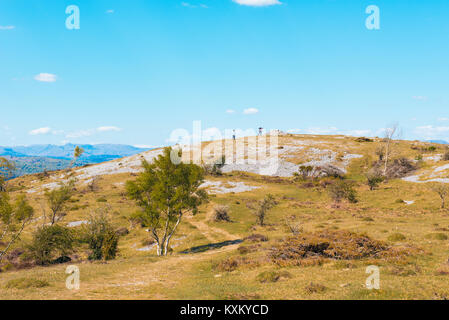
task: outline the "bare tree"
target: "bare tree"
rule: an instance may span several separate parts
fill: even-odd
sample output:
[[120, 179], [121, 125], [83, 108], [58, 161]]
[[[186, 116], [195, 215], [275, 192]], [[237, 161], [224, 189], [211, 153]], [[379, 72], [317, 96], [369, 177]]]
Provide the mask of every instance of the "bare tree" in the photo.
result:
[[445, 200], [446, 198], [449, 194], [449, 186], [442, 183], [440, 183], [432, 185], [432, 190], [438, 194], [442, 202], [441, 204], [441, 208], [444, 209], [445, 207]]
[[383, 174], [386, 175], [388, 166], [388, 163], [391, 157], [392, 151], [392, 147], [393, 141], [399, 137], [400, 133], [398, 124], [397, 123], [390, 126], [391, 127], [385, 129], [383, 143], [384, 141], [385, 146], [384, 147], [384, 154], [383, 158], [384, 164]]

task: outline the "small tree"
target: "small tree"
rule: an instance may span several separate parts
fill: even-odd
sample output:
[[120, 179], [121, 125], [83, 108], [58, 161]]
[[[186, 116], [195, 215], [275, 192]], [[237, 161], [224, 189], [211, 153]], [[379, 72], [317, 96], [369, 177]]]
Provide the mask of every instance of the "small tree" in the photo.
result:
[[399, 134], [399, 129], [398, 124], [395, 124], [388, 128], [385, 129], [383, 143], [384, 141], [384, 146], [383, 151], [384, 149], [383, 163], [384, 161], [383, 175], [385, 176], [387, 172], [388, 167], [388, 163], [392, 155], [392, 147], [394, 140], [398, 138]]
[[34, 210], [28, 203], [24, 195], [20, 195], [17, 199], [14, 204], [11, 205], [9, 195], [5, 192], [0, 192], [0, 242], [4, 242], [6, 243], [5, 247], [0, 249], [0, 263], [4, 256], [15, 242], [20, 236], [27, 224], [29, 224], [33, 216]]
[[[202, 168], [194, 164], [187, 164], [183, 163], [175, 164], [171, 159], [172, 148], [165, 148], [163, 153], [151, 164], [143, 159], [142, 165], [144, 170], [135, 181], [131, 181], [127, 182], [127, 192], [130, 198], [136, 201], [141, 210], [135, 216], [140, 221], [143, 226], [149, 228], [151, 235], [155, 241], [157, 246], [157, 255], [163, 256], [168, 254], [170, 240], [181, 222], [183, 215], [188, 212], [196, 214], [198, 207], [206, 197], [205, 191], [198, 189], [203, 182], [204, 172]], [[182, 151], [178, 151], [178, 156], [180, 156]]]
[[78, 146], [76, 146], [74, 150], [73, 158], [70, 164], [70, 167], [76, 166], [75, 165], [77, 161], [82, 155], [84, 153], [84, 149]]
[[440, 183], [432, 185], [432, 190], [437, 193], [441, 200], [441, 208], [444, 209], [445, 207], [445, 202], [446, 198], [449, 194], [449, 186], [446, 185], [442, 183]]
[[258, 205], [255, 209], [254, 213], [256, 217], [257, 221], [257, 222], [260, 226], [264, 226], [265, 222], [266, 215], [268, 211], [277, 205], [277, 203], [274, 197], [270, 194], [267, 194], [264, 199], [258, 203]]
[[106, 208], [101, 208], [91, 215], [87, 223], [84, 227], [84, 239], [88, 244], [91, 251], [89, 258], [91, 260], [110, 260], [116, 258], [119, 237], [109, 219]]
[[0, 157], [0, 192], [5, 192], [6, 190], [6, 181], [13, 176], [15, 168], [15, 167], [14, 163], [6, 159], [7, 158]]
[[[50, 225], [54, 225], [56, 222], [60, 221], [65, 214], [66, 205], [70, 199], [73, 194], [74, 190], [74, 183], [76, 183], [72, 180], [66, 183], [60, 183], [59, 187], [45, 193], [45, 197], [51, 212], [50, 213]], [[45, 217], [45, 211], [44, 214]]]
[[366, 175], [367, 181], [367, 183], [371, 191], [375, 190], [379, 185], [381, 183], [385, 180], [384, 179], [383, 177], [379, 175], [374, 173], [371, 173]]

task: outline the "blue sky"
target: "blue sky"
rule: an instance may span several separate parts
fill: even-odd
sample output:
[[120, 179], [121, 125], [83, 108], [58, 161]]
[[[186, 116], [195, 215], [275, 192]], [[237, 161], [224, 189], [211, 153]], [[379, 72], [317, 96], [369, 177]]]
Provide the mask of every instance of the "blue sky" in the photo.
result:
[[[57, 0], [0, 0], [0, 145], [25, 145], [43, 143], [118, 143], [153, 146], [166, 144], [171, 132], [178, 128], [192, 129], [192, 121], [201, 120], [203, 128], [247, 129], [260, 127], [303, 133], [378, 135], [390, 123], [399, 122], [405, 139], [449, 139], [449, 2], [445, 0], [377, 0], [367, 1], [345, 0], [155, 0]], [[364, 11], [371, 4], [380, 8], [380, 30], [368, 30], [364, 24], [368, 16]], [[65, 23], [68, 16], [65, 11], [68, 5], [77, 5], [80, 10], [80, 30], [67, 30]]]

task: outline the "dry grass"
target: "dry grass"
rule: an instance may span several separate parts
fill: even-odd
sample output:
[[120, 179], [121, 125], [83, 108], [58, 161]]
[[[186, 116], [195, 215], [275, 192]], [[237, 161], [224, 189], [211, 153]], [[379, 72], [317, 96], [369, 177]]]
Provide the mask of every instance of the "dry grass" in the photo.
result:
[[[118, 259], [103, 264], [85, 262], [82, 248], [76, 254], [80, 256], [81, 290], [74, 292], [65, 288], [66, 264], [17, 270], [13, 264], [0, 274], [0, 299], [334, 299], [443, 299], [449, 297], [448, 268], [445, 263], [448, 259], [449, 212], [440, 209], [440, 199], [424, 184], [416, 184], [391, 179], [372, 192], [366, 185], [364, 174], [377, 159], [373, 156], [379, 143], [378, 138], [369, 143], [356, 142], [353, 138], [292, 135], [280, 138], [280, 143], [290, 145], [297, 141], [320, 144], [314, 147], [342, 152], [364, 154], [364, 158], [353, 160], [346, 177], [355, 181], [359, 202], [355, 204], [344, 202], [333, 205], [326, 191], [327, 184], [323, 180], [306, 189], [289, 178], [266, 177], [245, 173], [233, 173], [209, 179], [224, 182], [242, 182], [262, 188], [239, 194], [223, 194], [211, 196], [209, 204], [203, 205], [196, 216], [186, 216], [172, 243], [173, 255], [166, 258], [157, 258], [153, 249], [146, 251], [137, 250], [148, 245], [149, 233], [129, 219], [136, 209], [134, 203], [126, 198], [122, 183], [134, 177], [130, 174], [105, 175], [96, 182], [95, 192], [88, 191], [88, 185], [81, 185], [71, 206], [77, 210], [68, 211], [63, 223], [85, 220], [95, 209], [106, 205], [111, 207], [112, 219], [117, 228], [127, 228], [129, 232], [120, 239]], [[246, 204], [259, 202], [268, 192], [279, 199], [279, 205], [271, 211], [264, 227], [254, 226], [254, 216]], [[27, 176], [15, 180], [11, 183], [16, 186], [13, 197], [30, 189], [56, 181], [60, 173], [51, 173], [47, 176]], [[379, 265], [381, 274], [381, 290], [367, 290], [364, 286], [366, 265]], [[243, 245], [234, 244], [197, 253], [185, 254], [179, 253], [194, 247], [218, 243], [245, 238]], [[214, 206], [229, 206], [233, 223], [214, 222], [210, 215]], [[47, 282], [47, 286], [19, 289], [5, 286], [16, 279], [36, 279]], [[416, 150], [411, 149], [411, 142], [400, 142], [394, 145], [396, 156], [412, 159], [416, 156]], [[30, 238], [30, 233], [43, 222], [37, 219], [13, 249], [24, 248]], [[290, 153], [289, 161], [298, 164], [306, 161], [307, 147]], [[302, 228], [295, 237], [285, 225], [285, 218], [294, 216]], [[27, 195], [35, 209], [38, 218], [41, 214], [42, 195], [37, 192]], [[281, 268], [266, 257], [269, 252], [280, 263]], [[416, 202], [412, 205], [396, 203], [397, 199]], [[272, 281], [285, 271], [291, 276]], [[392, 241], [396, 234], [402, 234], [406, 239]], [[424, 162], [422, 171], [436, 164]], [[277, 253], [287, 253], [288, 260]], [[105, 198], [108, 202], [96, 202]]]

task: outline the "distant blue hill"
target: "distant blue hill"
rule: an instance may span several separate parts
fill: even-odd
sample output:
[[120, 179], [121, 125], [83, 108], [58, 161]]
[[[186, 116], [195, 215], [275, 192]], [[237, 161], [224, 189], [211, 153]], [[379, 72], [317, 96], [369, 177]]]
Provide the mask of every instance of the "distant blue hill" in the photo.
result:
[[435, 143], [440, 144], [449, 144], [449, 142], [448, 142], [444, 140], [428, 140], [427, 142]]
[[[74, 150], [77, 145], [71, 144], [67, 144], [62, 146], [54, 145], [40, 145], [9, 147], [4, 147], [0, 146], [0, 157], [4, 157], [14, 162], [16, 166], [15, 177], [35, 173], [46, 171], [62, 170], [68, 167], [73, 157]], [[83, 155], [76, 161], [76, 166], [82, 166], [88, 164], [94, 164], [112, 160], [137, 154], [149, 150], [128, 145], [102, 144], [97, 145], [78, 145], [84, 149]]]

